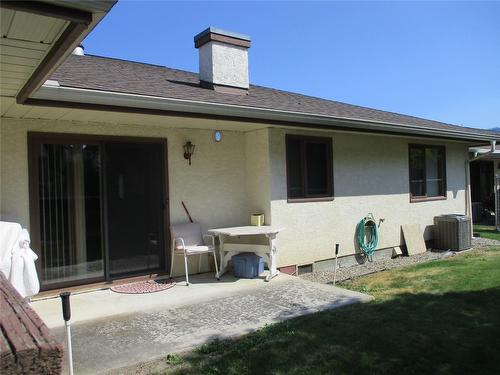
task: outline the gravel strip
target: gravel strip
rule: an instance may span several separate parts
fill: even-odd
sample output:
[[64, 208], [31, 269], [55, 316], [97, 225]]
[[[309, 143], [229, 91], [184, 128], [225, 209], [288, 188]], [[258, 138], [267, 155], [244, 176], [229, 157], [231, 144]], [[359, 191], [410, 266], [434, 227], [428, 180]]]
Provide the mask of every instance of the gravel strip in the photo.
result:
[[490, 246], [496, 246], [500, 245], [500, 241], [486, 238], [484, 238], [476, 237], [472, 239], [472, 242], [473, 248], [479, 247]]
[[[337, 282], [344, 281], [373, 273], [396, 268], [400, 268], [409, 266], [446, 257], [452, 256], [456, 253], [449, 251], [428, 251], [425, 253], [414, 255], [410, 257], [406, 256], [401, 256], [390, 259], [382, 259], [355, 266], [340, 268], [337, 271]], [[301, 275], [299, 276], [310, 281], [329, 284], [333, 282], [333, 271], [314, 272]], [[473, 248], [500, 245], [500, 241], [483, 238], [473, 238], [472, 242]]]

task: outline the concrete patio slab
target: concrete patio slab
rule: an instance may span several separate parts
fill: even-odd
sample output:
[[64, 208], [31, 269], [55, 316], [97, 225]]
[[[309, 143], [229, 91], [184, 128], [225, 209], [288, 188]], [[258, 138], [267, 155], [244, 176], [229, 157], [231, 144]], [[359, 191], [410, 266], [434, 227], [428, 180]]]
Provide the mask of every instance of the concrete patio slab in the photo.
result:
[[[192, 348], [217, 338], [226, 338], [238, 336], [260, 328], [267, 324], [314, 312], [369, 300], [370, 296], [327, 285], [306, 281], [299, 278], [281, 274], [268, 284], [259, 279], [247, 280], [224, 277], [221, 282], [213, 282], [211, 276], [203, 275], [193, 276], [192, 284], [188, 287], [181, 283], [169, 290], [145, 295], [126, 295], [114, 293], [107, 290], [72, 296], [72, 306], [74, 318], [72, 325], [75, 374], [96, 374], [150, 360], [167, 354]], [[60, 338], [64, 336], [59, 299], [32, 302], [35, 309]]]

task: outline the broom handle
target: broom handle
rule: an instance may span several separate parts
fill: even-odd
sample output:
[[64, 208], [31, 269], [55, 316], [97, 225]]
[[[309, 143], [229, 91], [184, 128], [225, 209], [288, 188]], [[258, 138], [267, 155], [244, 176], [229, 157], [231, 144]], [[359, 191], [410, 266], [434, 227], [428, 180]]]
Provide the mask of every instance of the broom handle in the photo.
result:
[[184, 202], [182, 200], [181, 202], [183, 207], [191, 223], [193, 223], [192, 217], [191, 216]]

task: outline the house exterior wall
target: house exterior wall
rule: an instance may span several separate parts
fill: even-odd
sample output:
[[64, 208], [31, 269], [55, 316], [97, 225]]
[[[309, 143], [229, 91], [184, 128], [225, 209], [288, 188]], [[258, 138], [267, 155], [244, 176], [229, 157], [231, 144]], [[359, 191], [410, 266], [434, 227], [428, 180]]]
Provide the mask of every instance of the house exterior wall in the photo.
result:
[[[301, 264], [332, 258], [335, 243], [340, 243], [341, 255], [350, 255], [356, 251], [354, 234], [356, 223], [370, 211], [376, 219], [385, 218], [380, 227], [380, 249], [402, 244], [400, 229], [401, 224], [419, 223], [424, 230], [426, 239], [431, 239], [433, 217], [440, 214], [465, 212], [465, 164], [467, 149], [464, 144], [456, 142], [432, 142], [407, 138], [317, 131], [302, 131], [279, 128], [271, 128], [244, 132], [236, 131], [224, 131], [222, 141], [218, 143], [213, 141], [213, 130], [207, 122], [207, 129], [177, 128], [166, 126], [16, 119], [1, 118], [0, 165], [0, 215], [1, 220], [16, 221], [29, 228], [28, 152], [27, 147], [28, 131], [43, 132], [153, 137], [167, 138], [168, 148], [169, 198], [170, 220], [172, 224], [186, 222], [187, 218], [181, 205], [181, 200], [186, 203], [194, 219], [200, 222], [204, 230], [212, 227], [248, 225], [250, 213], [264, 212], [267, 224], [286, 227], [278, 237], [278, 267]], [[285, 134], [302, 134], [312, 136], [332, 136], [333, 149], [334, 200], [321, 202], [287, 203], [285, 140]], [[440, 144], [446, 146], [447, 200], [409, 203], [408, 143]], [[189, 139], [196, 145], [191, 167], [184, 158], [182, 145]], [[177, 257], [174, 274], [183, 274], [182, 257]], [[198, 261], [191, 261], [191, 271], [196, 272]], [[202, 270], [208, 270], [206, 257], [202, 263]]]
[[[28, 148], [27, 147], [28, 132], [44, 132], [167, 138], [168, 147], [169, 199], [171, 225], [188, 221], [180, 201], [185, 202], [194, 220], [199, 221], [202, 225], [203, 230], [214, 227], [241, 225], [248, 223], [248, 213], [246, 193], [245, 152], [245, 133], [239, 132], [224, 131], [222, 142], [213, 142], [213, 130], [189, 129], [180, 129], [161, 126], [126, 125], [80, 122], [18, 119], [2, 118], [0, 128], [1, 133], [0, 154], [1, 179], [0, 220], [15, 221], [29, 228]], [[191, 167], [183, 157], [183, 144], [190, 139], [196, 146]], [[175, 274], [183, 274], [183, 257], [176, 257]], [[189, 266], [193, 272], [197, 272], [198, 260], [194, 257]], [[206, 257], [202, 263], [202, 269], [207, 270]]]
[[[279, 236], [279, 266], [307, 264], [316, 261], [333, 257], [335, 244], [340, 243], [340, 256], [355, 254], [355, 228], [360, 219], [372, 212], [376, 219], [386, 219], [380, 226], [379, 249], [401, 245], [401, 224], [419, 224], [425, 231], [425, 239], [432, 239], [432, 225], [434, 216], [449, 213], [465, 213], [465, 163], [468, 151], [464, 144], [451, 142], [435, 142], [383, 136], [341, 133], [311, 132], [301, 132], [275, 128], [270, 130], [271, 212], [272, 224], [287, 228]], [[324, 136], [332, 136], [333, 152], [334, 200], [323, 202], [287, 203], [287, 192], [285, 148], [285, 134], [298, 134]], [[447, 200], [443, 200], [409, 203], [408, 143], [438, 144], [446, 147]]]
[[269, 224], [271, 219], [271, 193], [269, 153], [269, 134], [268, 129], [263, 129], [245, 133], [246, 172], [247, 178], [247, 197], [249, 214], [256, 213], [264, 213], [266, 224]]

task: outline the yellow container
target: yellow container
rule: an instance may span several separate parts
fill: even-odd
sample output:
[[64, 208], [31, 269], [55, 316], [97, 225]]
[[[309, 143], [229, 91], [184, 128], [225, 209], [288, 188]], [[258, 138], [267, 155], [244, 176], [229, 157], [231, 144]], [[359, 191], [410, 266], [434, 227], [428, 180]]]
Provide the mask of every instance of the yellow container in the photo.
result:
[[251, 225], [254, 226], [260, 226], [264, 225], [264, 214], [252, 214], [251, 217]]

